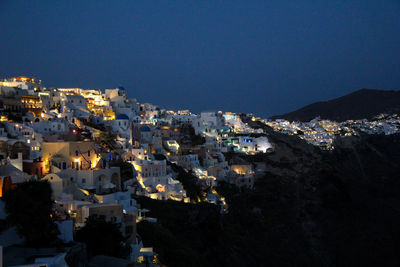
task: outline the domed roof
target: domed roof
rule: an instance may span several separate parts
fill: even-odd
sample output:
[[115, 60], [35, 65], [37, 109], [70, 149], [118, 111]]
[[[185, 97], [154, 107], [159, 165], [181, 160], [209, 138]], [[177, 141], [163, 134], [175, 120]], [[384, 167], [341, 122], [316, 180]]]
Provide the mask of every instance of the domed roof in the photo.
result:
[[140, 131], [145, 132], [150, 132], [151, 130], [149, 126], [145, 125], [140, 127]]
[[129, 117], [125, 114], [118, 114], [116, 118], [116, 120], [129, 120]]

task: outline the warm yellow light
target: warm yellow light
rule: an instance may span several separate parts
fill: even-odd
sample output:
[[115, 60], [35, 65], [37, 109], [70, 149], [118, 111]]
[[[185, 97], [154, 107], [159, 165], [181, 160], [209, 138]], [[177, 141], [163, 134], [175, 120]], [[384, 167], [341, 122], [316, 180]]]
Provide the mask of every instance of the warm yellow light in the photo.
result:
[[159, 199], [158, 198], [157, 194], [151, 194], [150, 197], [151, 198], [155, 200]]
[[80, 188], [80, 192], [81, 191], [86, 195], [90, 195], [90, 194], [87, 190]]
[[95, 158], [95, 159], [92, 163], [92, 168], [95, 168], [100, 160], [100, 157], [99, 157]]
[[134, 166], [135, 170], [140, 172], [141, 168], [140, 166], [134, 163], [131, 164]]
[[158, 184], [156, 187], [157, 191], [160, 192], [165, 192], [165, 185]]

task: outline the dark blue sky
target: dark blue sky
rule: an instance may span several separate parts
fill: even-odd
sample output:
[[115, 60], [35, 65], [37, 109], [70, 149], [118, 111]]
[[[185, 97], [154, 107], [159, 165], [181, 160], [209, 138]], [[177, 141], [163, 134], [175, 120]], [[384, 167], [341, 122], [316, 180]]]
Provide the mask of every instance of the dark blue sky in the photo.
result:
[[261, 116], [275, 115], [293, 110], [310, 103], [343, 95], [361, 88], [400, 89], [400, 1], [333, 1], [281, 1], [149, 1], [0, 1], [0, 77], [23, 75], [41, 78], [45, 86], [95, 88], [100, 89], [124, 86], [131, 96], [142, 102], [151, 102], [162, 107], [177, 109], [190, 109], [196, 112], [203, 110], [219, 110], [241, 112], [252, 112]]

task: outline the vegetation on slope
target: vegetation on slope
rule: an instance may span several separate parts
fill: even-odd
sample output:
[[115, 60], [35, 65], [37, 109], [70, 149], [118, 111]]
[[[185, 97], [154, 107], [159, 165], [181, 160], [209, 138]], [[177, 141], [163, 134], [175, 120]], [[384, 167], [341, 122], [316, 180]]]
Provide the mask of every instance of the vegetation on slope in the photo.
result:
[[5, 202], [5, 209], [8, 215], [6, 219], [9, 225], [13, 225], [17, 227], [17, 232], [25, 241], [27, 247], [42, 247], [51, 246], [58, 242], [57, 235], [58, 237], [59, 232], [57, 227], [53, 221], [54, 215], [52, 211], [53, 202], [51, 198], [52, 191], [50, 184], [46, 181], [27, 181], [29, 182], [19, 183], [16, 189], [8, 191], [3, 198]]
[[95, 216], [91, 215], [86, 219], [85, 226], [81, 228], [76, 232], [75, 237], [76, 241], [85, 243], [87, 248], [87, 253], [89, 258], [98, 255], [105, 255], [117, 257], [124, 258], [128, 257], [130, 252], [130, 248], [122, 243], [126, 240], [120, 231], [120, 224], [114, 223], [106, 220], [104, 216]]

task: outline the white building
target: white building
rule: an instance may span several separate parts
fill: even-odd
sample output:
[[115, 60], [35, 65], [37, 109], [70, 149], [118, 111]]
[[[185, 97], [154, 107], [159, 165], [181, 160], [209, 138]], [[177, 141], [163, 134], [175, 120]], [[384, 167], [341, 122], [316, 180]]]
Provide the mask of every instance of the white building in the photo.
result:
[[111, 124], [112, 130], [113, 132], [117, 134], [121, 137], [131, 140], [132, 136], [132, 131], [130, 121], [128, 116], [124, 114], [120, 114], [116, 116], [115, 120], [113, 120], [109, 122]]
[[87, 104], [85, 98], [81, 95], [66, 95], [66, 101], [69, 105], [79, 109], [79, 108], [86, 109], [87, 109]]
[[37, 132], [45, 135], [64, 134], [68, 133], [69, 131], [69, 122], [63, 119], [54, 119], [56, 120], [51, 120], [36, 122], [32, 123], [32, 128]]
[[262, 136], [262, 137], [239, 136], [239, 149], [244, 152], [254, 153], [261, 152], [266, 153], [269, 149], [273, 148], [272, 147], [267, 137]]
[[64, 192], [65, 188], [73, 183], [83, 189], [90, 190], [94, 190], [96, 194], [100, 194], [120, 189], [120, 167], [110, 167], [112, 168], [100, 169], [79, 170], [73, 169], [66, 169], [55, 173], [51, 173], [45, 176], [43, 179], [48, 180], [52, 186], [55, 196], [57, 196]]

